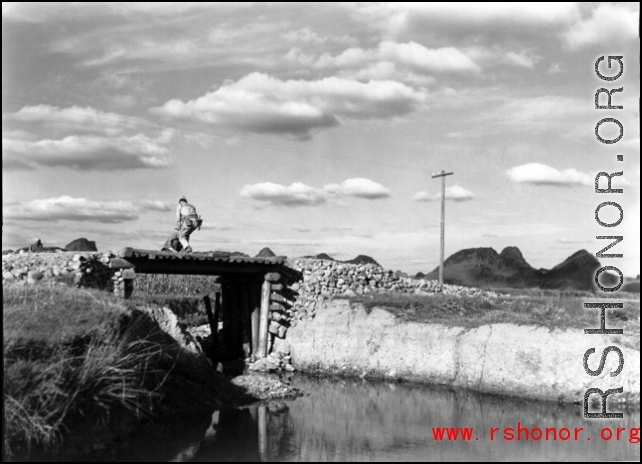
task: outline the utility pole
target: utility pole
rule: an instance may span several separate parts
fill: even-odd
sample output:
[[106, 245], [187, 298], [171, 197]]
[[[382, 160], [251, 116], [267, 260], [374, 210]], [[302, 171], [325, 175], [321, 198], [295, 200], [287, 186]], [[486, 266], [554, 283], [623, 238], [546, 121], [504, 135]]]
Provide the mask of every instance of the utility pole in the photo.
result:
[[433, 178], [441, 177], [441, 209], [440, 232], [440, 255], [439, 278], [439, 291], [442, 292], [443, 290], [444, 257], [445, 243], [445, 178], [449, 175], [453, 175], [452, 172], [447, 173], [443, 170], [440, 172], [432, 175], [432, 179]]

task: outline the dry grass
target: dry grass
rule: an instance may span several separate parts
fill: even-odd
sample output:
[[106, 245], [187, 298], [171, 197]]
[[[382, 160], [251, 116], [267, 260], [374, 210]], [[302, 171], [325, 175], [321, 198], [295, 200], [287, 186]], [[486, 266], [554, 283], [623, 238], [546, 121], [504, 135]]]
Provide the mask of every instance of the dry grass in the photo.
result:
[[[350, 301], [363, 304], [368, 310], [376, 306], [386, 308], [398, 318], [407, 322], [435, 323], [472, 328], [491, 323], [512, 323], [521, 325], [525, 324], [543, 326], [554, 329], [598, 327], [599, 323], [599, 309], [584, 309], [583, 303], [592, 299], [570, 296], [562, 292], [548, 296], [518, 295], [519, 294], [497, 297], [473, 296], [460, 296], [436, 294], [432, 295], [372, 294], [349, 297]], [[607, 310], [607, 326], [621, 327], [626, 326], [639, 334], [639, 318], [640, 304], [639, 300], [624, 299], [624, 309]]]
[[198, 326], [208, 323], [203, 300], [204, 295], [213, 296], [216, 291], [220, 291], [220, 285], [215, 283], [215, 276], [185, 275], [138, 274], [136, 278], [135, 289], [129, 304], [152, 304], [167, 307], [175, 313], [181, 322], [189, 326]]
[[134, 295], [202, 295], [214, 293], [216, 286], [215, 277], [211, 276], [191, 275], [175, 275], [153, 274], [137, 274]]
[[161, 346], [139, 339], [136, 323], [123, 327], [118, 325], [128, 310], [109, 293], [45, 285], [32, 287], [4, 286], [3, 293], [5, 418], [6, 422], [5, 446], [17, 443], [53, 448], [60, 444], [69, 424], [82, 419], [104, 421], [112, 411], [125, 411], [138, 417], [149, 412], [165, 373], [155, 367], [161, 356]]

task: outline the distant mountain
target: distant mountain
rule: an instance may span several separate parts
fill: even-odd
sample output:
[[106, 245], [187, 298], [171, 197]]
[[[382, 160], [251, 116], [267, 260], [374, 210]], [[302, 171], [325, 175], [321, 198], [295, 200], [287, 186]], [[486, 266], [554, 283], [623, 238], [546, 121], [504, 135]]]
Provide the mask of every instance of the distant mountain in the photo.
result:
[[302, 256], [302, 258], [309, 259], [318, 259], [325, 260], [341, 262], [336, 260], [327, 254], [325, 253], [319, 253], [321, 254], [314, 255], [310, 255]]
[[248, 257], [250, 256], [242, 252], [234, 251], [235, 252], [224, 251], [216, 250], [218, 251], [201, 252], [199, 253], [211, 254], [217, 257]]
[[416, 279], [424, 279], [426, 275], [424, 273], [420, 272], [419, 272], [413, 277]]
[[357, 257], [353, 259], [348, 261], [344, 261], [344, 263], [351, 264], [356, 264], [360, 265], [367, 264], [372, 264], [378, 266], [380, 266], [374, 259], [368, 256], [364, 255], [358, 255]]
[[275, 252], [274, 254], [271, 249], [267, 247], [265, 247], [255, 256], [265, 258], [274, 257], [276, 256]]
[[[505, 248], [500, 255], [493, 248], [474, 248], [462, 250], [452, 255], [444, 261], [444, 281], [453, 284], [480, 287], [495, 286], [528, 287], [538, 286], [539, 272], [526, 263], [520, 251], [514, 247]], [[425, 278], [435, 280], [439, 278], [439, 267], [427, 274]]]
[[638, 277], [638, 280], [626, 282], [619, 291], [623, 291], [633, 293], [640, 293], [640, 282]]
[[[550, 289], [592, 290], [594, 286], [594, 275], [600, 264], [596, 258], [585, 250], [578, 251], [561, 263], [550, 270], [533, 268], [524, 258], [520, 250], [516, 247], [507, 247], [498, 254], [493, 248], [474, 248], [462, 250], [450, 256], [444, 263], [444, 282], [454, 284], [478, 287], [510, 287], [517, 288], [536, 287]], [[613, 286], [617, 281], [617, 277], [611, 274], [604, 273], [601, 277], [601, 284], [607, 286]], [[424, 277], [428, 279], [438, 280], [439, 272], [438, 267]]]
[[44, 246], [41, 240], [37, 239], [34, 243], [28, 246], [16, 249], [15, 251], [11, 250], [5, 250], [1, 253], [4, 255], [9, 254], [17, 254], [21, 252], [41, 253], [46, 252], [46, 253], [55, 252], [59, 250], [66, 251], [59, 247], [48, 247]]
[[[600, 267], [600, 263], [594, 256], [585, 250], [580, 250], [544, 274], [542, 288], [575, 288], [583, 290], [591, 290], [594, 286], [595, 271]], [[616, 284], [619, 279], [611, 274], [603, 273], [600, 277], [601, 284], [607, 286], [612, 286]]]
[[321, 253], [314, 256], [303, 256], [303, 258], [312, 259], [318, 259], [334, 261], [340, 263], [361, 265], [366, 264], [372, 264], [378, 266], [380, 266], [373, 258], [365, 255], [359, 255], [355, 258], [351, 260], [345, 261], [340, 261], [333, 258], [325, 253]]
[[234, 257], [234, 256], [239, 257], [249, 257], [249, 255], [245, 253], [237, 251], [236, 251], [229, 253], [229, 256]]
[[96, 242], [94, 241], [90, 241], [85, 238], [80, 238], [75, 240], [74, 240], [65, 246], [65, 251], [97, 251]]
[[503, 249], [499, 256], [516, 268], [520, 268], [526, 270], [534, 270], [526, 261], [518, 247], [509, 246]]

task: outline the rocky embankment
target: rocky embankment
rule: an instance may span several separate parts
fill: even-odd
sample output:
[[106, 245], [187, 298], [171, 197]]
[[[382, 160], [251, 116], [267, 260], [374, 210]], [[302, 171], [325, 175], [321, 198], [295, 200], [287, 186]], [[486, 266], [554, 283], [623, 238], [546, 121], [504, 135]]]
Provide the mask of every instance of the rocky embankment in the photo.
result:
[[[293, 307], [291, 325], [296, 326], [299, 322], [314, 318], [318, 308], [333, 297], [350, 296], [374, 293], [389, 293], [427, 295], [437, 293], [439, 289], [438, 282], [434, 280], [416, 279], [396, 276], [394, 272], [373, 264], [350, 264], [342, 263], [331, 260], [308, 258], [295, 258], [287, 261], [288, 266], [302, 273], [304, 280], [291, 285], [292, 290], [298, 293], [296, 300], [291, 302]], [[443, 294], [471, 296], [481, 295], [490, 296], [497, 296], [496, 292], [482, 290], [475, 288], [444, 284], [443, 289]]]
[[[294, 329], [289, 331], [286, 343], [291, 351], [293, 365], [297, 370], [321, 374], [353, 375], [425, 382], [465, 388], [481, 392], [542, 400], [569, 402], [581, 402], [587, 388], [598, 387], [604, 390], [623, 386], [625, 394], [620, 398], [639, 404], [640, 386], [640, 351], [619, 342], [613, 336], [591, 335], [590, 339], [579, 329], [562, 330], [510, 324], [492, 324], [470, 329], [433, 324], [401, 322], [384, 309], [375, 308], [369, 313], [360, 305], [351, 304], [346, 300], [335, 299], [312, 319], [304, 320]], [[617, 369], [617, 356], [608, 356], [604, 371], [597, 377], [588, 376], [584, 370], [582, 360], [587, 348], [594, 347], [598, 353], [614, 342], [623, 350], [626, 367], [618, 377], [610, 377], [609, 373]]]
[[116, 255], [111, 252], [70, 252], [59, 251], [51, 253], [26, 253], [2, 255], [2, 276], [3, 282], [15, 282], [23, 284], [34, 284], [42, 280], [46, 281], [53, 280], [63, 283], [71, 282], [80, 287], [99, 288], [107, 288], [111, 285], [113, 289], [112, 278], [115, 272], [107, 266]]
[[[230, 378], [220, 375], [207, 356], [200, 339], [195, 333], [203, 334], [203, 330], [190, 330], [180, 323], [177, 317], [170, 309], [158, 306], [137, 306], [135, 310], [140, 316], [135, 318], [138, 330], [142, 338], [162, 345], [166, 354], [172, 363], [172, 377], [181, 379], [182, 391], [170, 391], [164, 409], [171, 408], [175, 396], [186, 397], [191, 400], [192, 406], [198, 409], [203, 406], [193, 394], [195, 390], [216, 407], [236, 406], [254, 401], [296, 396], [299, 392], [274, 378], [258, 375], [243, 375]], [[198, 388], [183, 389], [190, 384]], [[186, 398], [180, 398], [181, 403]], [[184, 409], [180, 414], [186, 414]]]

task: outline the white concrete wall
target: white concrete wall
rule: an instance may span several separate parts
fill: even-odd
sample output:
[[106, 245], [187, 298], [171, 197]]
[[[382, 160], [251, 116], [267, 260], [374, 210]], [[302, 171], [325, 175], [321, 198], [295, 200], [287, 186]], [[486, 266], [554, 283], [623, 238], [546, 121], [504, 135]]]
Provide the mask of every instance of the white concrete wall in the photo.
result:
[[[421, 381], [463, 387], [482, 392], [546, 400], [581, 402], [587, 388], [596, 387], [606, 390], [623, 386], [625, 394], [618, 396], [632, 402], [639, 402], [640, 384], [640, 351], [613, 343], [612, 336], [586, 335], [579, 329], [551, 331], [543, 327], [496, 324], [484, 325], [474, 329], [428, 324], [398, 322], [393, 315], [383, 309], [375, 308], [368, 315], [361, 305], [351, 306], [346, 300], [335, 300], [316, 314], [316, 319], [303, 321], [289, 331], [287, 339], [292, 352], [292, 363], [298, 370], [365, 375]], [[589, 362], [591, 369], [597, 369], [603, 348], [614, 344], [623, 351], [625, 362], [623, 372], [618, 377], [610, 377], [609, 373], [617, 368], [618, 358], [616, 353], [610, 353], [602, 374], [596, 377], [588, 376], [583, 369], [583, 357], [586, 350], [592, 347], [596, 349]]]

